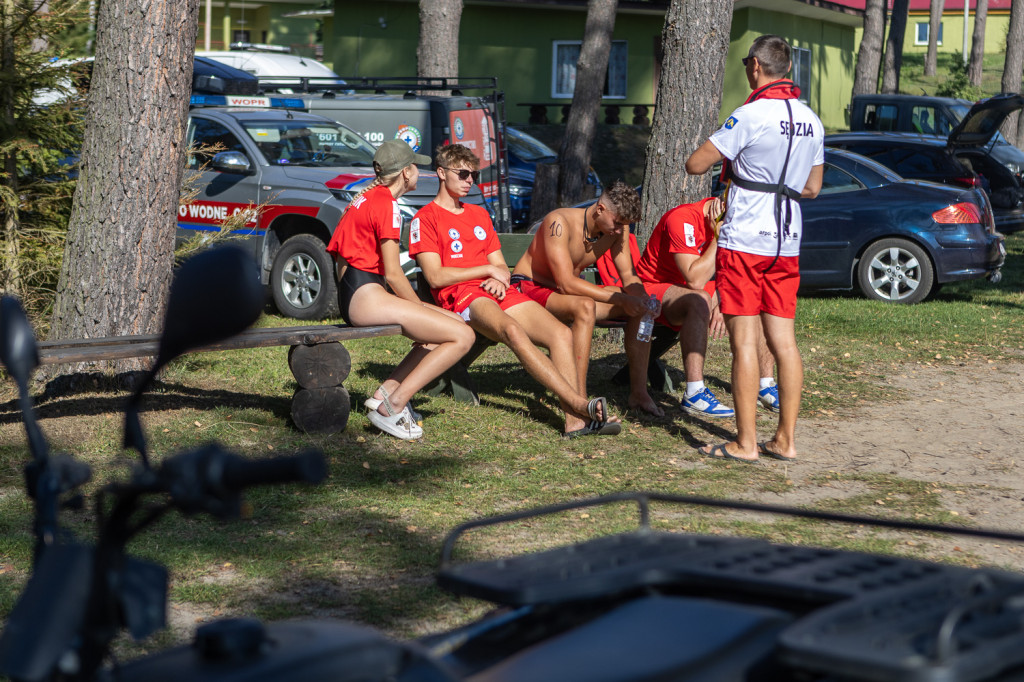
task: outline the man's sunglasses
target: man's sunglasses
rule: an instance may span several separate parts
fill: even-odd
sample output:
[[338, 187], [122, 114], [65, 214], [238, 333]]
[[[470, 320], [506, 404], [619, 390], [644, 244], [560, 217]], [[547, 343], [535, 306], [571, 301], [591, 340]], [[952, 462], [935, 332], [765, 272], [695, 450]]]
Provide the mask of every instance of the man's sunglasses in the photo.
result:
[[754, 59], [756, 58], [752, 56], [748, 56], [741, 59], [742, 63], [745, 67], [748, 66], [749, 62]]
[[459, 170], [442, 167], [443, 169], [454, 173], [458, 176], [459, 180], [464, 181], [472, 177], [474, 183], [478, 182], [480, 175], [480, 170], [457, 169]]

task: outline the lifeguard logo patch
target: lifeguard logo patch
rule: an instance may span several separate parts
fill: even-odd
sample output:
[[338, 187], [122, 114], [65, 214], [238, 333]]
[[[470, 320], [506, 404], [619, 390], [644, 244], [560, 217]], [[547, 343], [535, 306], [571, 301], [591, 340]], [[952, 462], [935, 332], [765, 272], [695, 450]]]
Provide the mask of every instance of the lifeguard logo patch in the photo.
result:
[[738, 119], [734, 116], [730, 116], [725, 122], [723, 127], [727, 129], [731, 129], [738, 123]]
[[411, 243], [418, 243], [420, 240], [420, 218], [416, 218], [411, 222], [410, 231], [410, 239]]
[[684, 223], [684, 232], [685, 242], [687, 246], [692, 248], [696, 246], [695, 233], [695, 229], [694, 225], [688, 223]]

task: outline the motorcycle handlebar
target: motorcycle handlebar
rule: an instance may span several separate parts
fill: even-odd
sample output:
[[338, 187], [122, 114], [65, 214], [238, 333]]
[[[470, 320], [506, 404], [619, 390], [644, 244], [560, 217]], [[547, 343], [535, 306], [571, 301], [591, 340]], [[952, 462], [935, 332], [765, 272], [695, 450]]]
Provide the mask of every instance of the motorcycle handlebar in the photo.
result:
[[326, 477], [327, 472], [325, 459], [321, 453], [311, 451], [296, 455], [257, 460], [249, 460], [236, 456], [228, 458], [223, 468], [222, 485], [228, 489], [238, 490], [259, 485], [290, 482], [314, 484], [323, 481]]
[[165, 461], [160, 469], [159, 478], [162, 482], [158, 487], [170, 493], [174, 506], [186, 513], [205, 511], [220, 517], [236, 516], [239, 510], [240, 494], [246, 488], [261, 485], [293, 482], [318, 483], [327, 476], [327, 467], [322, 453], [311, 451], [297, 455], [255, 460], [245, 458], [227, 451], [216, 444], [210, 444], [202, 448], [175, 456]]

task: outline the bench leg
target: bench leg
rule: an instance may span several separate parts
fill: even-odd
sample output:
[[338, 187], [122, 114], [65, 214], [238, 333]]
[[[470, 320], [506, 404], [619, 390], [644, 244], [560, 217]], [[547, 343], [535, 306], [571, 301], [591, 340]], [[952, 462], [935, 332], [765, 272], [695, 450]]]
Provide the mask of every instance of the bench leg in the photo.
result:
[[351, 370], [351, 361], [347, 350], [338, 342], [328, 342], [323, 344], [295, 345], [289, 349], [288, 358], [290, 369], [300, 386], [293, 395], [291, 411], [292, 421], [298, 429], [306, 433], [334, 433], [342, 431], [346, 428], [351, 410], [351, 398], [342, 384]]

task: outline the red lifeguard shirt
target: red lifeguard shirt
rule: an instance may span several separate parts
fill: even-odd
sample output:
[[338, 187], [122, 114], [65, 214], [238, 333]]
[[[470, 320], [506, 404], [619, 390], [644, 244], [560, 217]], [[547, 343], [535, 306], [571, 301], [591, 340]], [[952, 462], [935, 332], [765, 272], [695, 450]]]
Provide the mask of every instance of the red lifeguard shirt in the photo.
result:
[[[466, 268], [489, 264], [488, 255], [500, 249], [500, 244], [489, 216], [483, 207], [471, 204], [462, 204], [464, 211], [460, 214], [453, 213], [434, 202], [425, 205], [415, 216], [410, 227], [410, 255], [415, 256], [420, 253], [429, 252], [440, 254], [442, 266]], [[444, 301], [451, 294], [467, 285], [477, 286], [485, 280], [481, 278], [431, 290], [437, 301]]]
[[364, 271], [384, 275], [384, 266], [379, 242], [386, 239], [400, 240], [402, 219], [397, 202], [387, 187], [382, 185], [366, 192], [353, 201], [340, 220], [327, 247], [328, 253], [342, 258], [351, 266]]
[[705, 228], [704, 207], [711, 197], [696, 203], [680, 205], [667, 212], [661, 219], [651, 234], [644, 252], [636, 266], [637, 274], [643, 282], [671, 283], [685, 288], [688, 284], [676, 264], [673, 254], [690, 254], [700, 256], [710, 243], [712, 236]]

